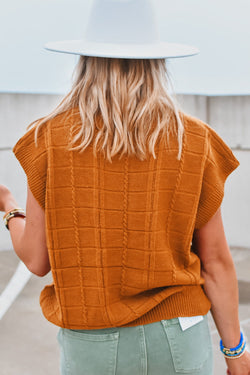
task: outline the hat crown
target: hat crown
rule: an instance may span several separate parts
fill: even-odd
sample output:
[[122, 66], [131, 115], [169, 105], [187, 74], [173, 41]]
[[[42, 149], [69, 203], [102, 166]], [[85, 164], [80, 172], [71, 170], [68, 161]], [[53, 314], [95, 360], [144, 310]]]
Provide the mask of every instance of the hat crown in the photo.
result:
[[153, 43], [159, 39], [157, 26], [155, 20], [153, 8], [150, 0], [95, 0], [91, 12], [86, 31], [86, 38], [87, 42], [121, 44], [125, 43], [132, 44], [140, 44]]

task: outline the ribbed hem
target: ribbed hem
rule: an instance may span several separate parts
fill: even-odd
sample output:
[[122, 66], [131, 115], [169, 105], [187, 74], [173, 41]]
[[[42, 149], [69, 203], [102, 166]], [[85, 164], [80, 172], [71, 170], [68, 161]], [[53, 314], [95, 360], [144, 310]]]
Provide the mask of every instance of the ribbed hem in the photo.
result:
[[147, 324], [162, 320], [175, 318], [180, 317], [184, 317], [200, 315], [206, 315], [211, 308], [211, 304], [200, 285], [195, 286], [187, 286], [179, 293], [174, 294], [170, 296], [145, 314], [139, 318], [133, 321], [121, 326], [134, 326]]
[[[125, 324], [113, 325], [113, 327], [125, 327], [149, 324], [155, 322], [162, 320], [183, 317], [201, 315], [206, 315], [211, 308], [211, 304], [200, 285], [193, 286], [184, 286], [182, 290], [179, 292], [169, 296], [151, 310], [147, 312], [139, 318], [136, 319]], [[62, 323], [62, 316], [58, 302], [55, 295], [55, 291], [53, 285], [49, 285], [44, 288], [40, 296], [40, 303], [44, 317], [52, 323], [63, 328], [72, 329], [92, 329], [111, 328], [108, 326], [95, 324], [97, 326], [81, 325], [74, 326]]]

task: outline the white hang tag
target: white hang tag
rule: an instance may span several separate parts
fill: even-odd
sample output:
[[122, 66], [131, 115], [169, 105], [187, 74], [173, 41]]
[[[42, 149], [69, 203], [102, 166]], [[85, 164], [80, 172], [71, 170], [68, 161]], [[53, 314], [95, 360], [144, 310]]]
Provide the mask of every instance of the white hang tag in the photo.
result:
[[186, 331], [185, 330], [200, 322], [203, 320], [203, 316], [194, 316], [190, 317], [179, 317], [179, 322], [182, 329], [182, 331]]

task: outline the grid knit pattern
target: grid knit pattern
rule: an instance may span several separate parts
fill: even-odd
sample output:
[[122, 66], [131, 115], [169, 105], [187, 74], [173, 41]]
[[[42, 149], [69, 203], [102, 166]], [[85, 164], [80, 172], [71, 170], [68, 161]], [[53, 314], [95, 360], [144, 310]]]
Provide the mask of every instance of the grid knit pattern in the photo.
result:
[[162, 137], [157, 144], [155, 160], [151, 154], [145, 162], [129, 156], [120, 159], [117, 155], [110, 164], [101, 154], [94, 158], [92, 143], [82, 154], [77, 151], [68, 151], [66, 147], [72, 137], [73, 123], [80, 120], [77, 108], [63, 114], [47, 122], [39, 134], [38, 148], [34, 143], [34, 128], [30, 129], [14, 146], [13, 151], [26, 173], [31, 191], [45, 211], [48, 249], [53, 279], [53, 283], [41, 290], [40, 303], [44, 316], [51, 322], [61, 327], [73, 329], [90, 329], [120, 326], [132, 326], [182, 316], [206, 315], [211, 305], [202, 288], [204, 281], [200, 275], [200, 259], [191, 251], [192, 232], [204, 225], [213, 215], [219, 207], [223, 198], [225, 179], [238, 166], [238, 162], [226, 144], [208, 125], [196, 118], [183, 113], [185, 133], [181, 160], [177, 160], [178, 143], [172, 136], [168, 147]]

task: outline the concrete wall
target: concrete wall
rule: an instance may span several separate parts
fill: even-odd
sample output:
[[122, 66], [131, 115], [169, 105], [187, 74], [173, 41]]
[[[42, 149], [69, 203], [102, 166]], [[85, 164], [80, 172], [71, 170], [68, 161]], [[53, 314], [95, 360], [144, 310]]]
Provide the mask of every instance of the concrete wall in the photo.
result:
[[[225, 196], [222, 207], [226, 233], [230, 245], [240, 247], [250, 247], [250, 192], [249, 188], [250, 184], [250, 125], [249, 121], [250, 115], [250, 96], [231, 96], [209, 97], [198, 95], [178, 95], [179, 102], [185, 112], [200, 118], [214, 128], [233, 150], [241, 165], [227, 180], [225, 191]], [[11, 150], [16, 141], [23, 135], [27, 127], [32, 121], [49, 113], [59, 102], [62, 97], [58, 95], [24, 94], [16, 94], [0, 93], [0, 183], [8, 186], [13, 193], [21, 207], [25, 208], [26, 200], [26, 178], [24, 173]], [[9, 233], [4, 226], [0, 224], [0, 250], [12, 249], [12, 245]]]

